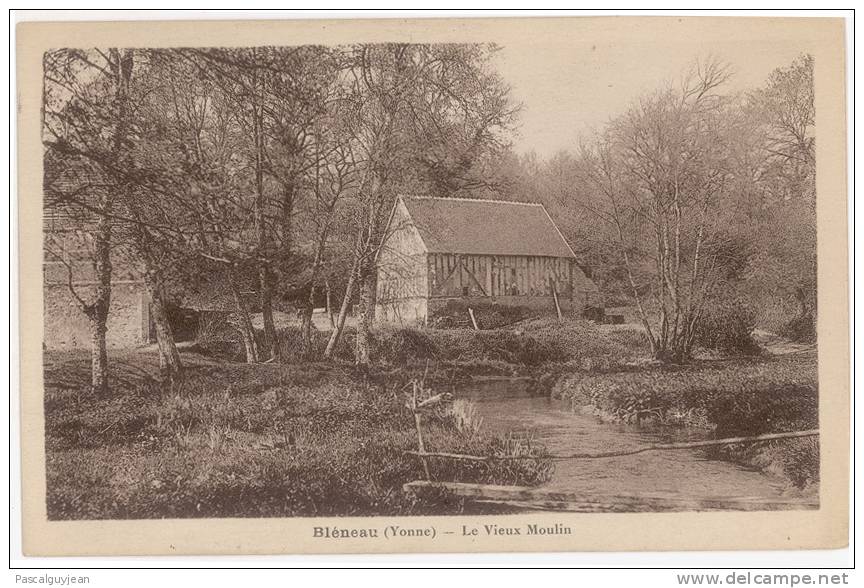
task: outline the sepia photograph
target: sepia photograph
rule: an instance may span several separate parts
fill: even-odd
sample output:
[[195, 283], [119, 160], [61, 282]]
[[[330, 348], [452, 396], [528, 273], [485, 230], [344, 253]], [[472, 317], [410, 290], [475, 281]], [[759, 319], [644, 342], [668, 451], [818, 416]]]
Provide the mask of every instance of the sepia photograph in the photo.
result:
[[[822, 124], [844, 109], [843, 27], [828, 19], [642, 19], [556, 19], [449, 21], [333, 27], [316, 37], [321, 21], [294, 22], [303, 35], [276, 35], [278, 22], [231, 37], [167, 28], [163, 37], [74, 35], [75, 27], [135, 27], [136, 23], [58, 23], [17, 31], [36, 39], [25, 73], [32, 79], [29, 170], [33, 216], [26, 220], [36, 260], [21, 291], [42, 318], [20, 318], [33, 352], [32, 450], [39, 453], [37, 509], [46, 524], [88, 521], [307, 519], [304, 541], [335, 542], [408, 538], [432, 541], [432, 535], [534, 536], [565, 541], [587, 513], [731, 513], [827, 516], [826, 492], [845, 492], [843, 463], [826, 482], [823, 432], [833, 422], [841, 440], [848, 438], [848, 382], [825, 383], [826, 360], [848, 371], [845, 307], [823, 307], [823, 289], [846, 290], [846, 270], [822, 273], [823, 206], [834, 206], [835, 234], [845, 252], [845, 176], [822, 179], [825, 149], [845, 174], [845, 129]], [[820, 78], [841, 89], [820, 102]], [[832, 419], [825, 421], [826, 394], [836, 403]], [[510, 536], [507, 550], [533, 549]]]

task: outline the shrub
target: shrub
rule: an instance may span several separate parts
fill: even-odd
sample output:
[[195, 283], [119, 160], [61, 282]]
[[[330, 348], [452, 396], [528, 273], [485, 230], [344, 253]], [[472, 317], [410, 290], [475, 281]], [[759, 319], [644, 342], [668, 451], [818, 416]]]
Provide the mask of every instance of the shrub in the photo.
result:
[[560, 359], [560, 354], [554, 343], [547, 341], [542, 341], [526, 333], [504, 330], [499, 332], [478, 334], [475, 341], [482, 351], [483, 359], [496, 360], [531, 366], [539, 365], [545, 362]]
[[[575, 374], [560, 379], [552, 388], [553, 396], [570, 400], [574, 404], [591, 406], [601, 416], [617, 422], [637, 423], [648, 421], [661, 424], [694, 426], [708, 429], [718, 438], [745, 436], [813, 429], [818, 428], [818, 380], [814, 361], [788, 357], [747, 363], [702, 365], [605, 374]], [[804, 439], [741, 445], [708, 449], [706, 453], [774, 471], [799, 487], [818, 480], [818, 442]]]
[[537, 311], [525, 306], [504, 305], [493, 302], [475, 302], [469, 303], [462, 300], [448, 300], [444, 307], [436, 310], [430, 317], [429, 326], [440, 329], [461, 328], [473, 328], [468, 309], [471, 308], [480, 329], [495, 329], [515, 323], [537, 314]]
[[194, 350], [211, 357], [226, 361], [245, 362], [245, 351], [239, 331], [230, 321], [231, 314], [227, 312], [202, 312], [199, 318], [198, 327], [195, 337], [196, 346]]
[[794, 318], [782, 326], [778, 334], [792, 341], [802, 343], [816, 343], [816, 324], [815, 317], [811, 314], [806, 314], [801, 316]]
[[[370, 333], [371, 356], [374, 362], [386, 365], [407, 365], [430, 361], [482, 364], [502, 364], [506, 367], [534, 367], [549, 363], [570, 362], [590, 370], [607, 370], [647, 351], [647, 342], [640, 330], [622, 328], [602, 331], [584, 321], [569, 319], [562, 322], [548, 318], [523, 320], [517, 327], [477, 330], [470, 327], [446, 329], [418, 328], [377, 328]], [[202, 320], [196, 352], [236, 363], [245, 361], [245, 350], [237, 330], [223, 316]], [[278, 342], [285, 362], [312, 361], [322, 358], [331, 334], [312, 329], [310, 346], [304, 346], [300, 326], [288, 326], [277, 330]], [[334, 359], [353, 363], [355, 355], [356, 328], [345, 327], [334, 353]], [[263, 331], [257, 330], [256, 339], [263, 341]]]
[[755, 321], [753, 313], [745, 302], [740, 300], [730, 300], [709, 303], [697, 325], [695, 341], [699, 346], [729, 354], [748, 355], [758, 354], [761, 350], [751, 336]]
[[476, 331], [469, 329], [438, 331], [429, 332], [440, 351], [439, 357], [445, 360], [464, 362], [501, 362], [525, 366], [536, 366], [548, 361], [554, 361], [559, 358], [557, 351], [553, 345], [541, 341], [529, 334], [505, 329], [493, 331]]
[[696, 365], [679, 368], [658, 367], [654, 369], [593, 375], [587, 374], [555, 386], [552, 393], [558, 397], [586, 401], [600, 411], [623, 421], [635, 420], [639, 411], [652, 414], [663, 420], [669, 416], [670, 410], [704, 409], [711, 425], [720, 434], [757, 434], [788, 426], [801, 425], [808, 429], [815, 425], [818, 390], [816, 371], [811, 363], [785, 358], [732, 365]]
[[605, 337], [611, 342], [636, 354], [646, 354], [649, 350], [649, 343], [648, 338], [644, 330], [640, 327], [636, 328], [629, 326], [626, 328], [616, 328], [608, 330], [604, 333]]
[[583, 320], [575, 320], [571, 319], [560, 322], [553, 318], [532, 319], [520, 325], [520, 329], [528, 333], [549, 351], [548, 361], [570, 362], [582, 369], [590, 371], [611, 369], [615, 365], [629, 361], [648, 352], [647, 340], [640, 330], [597, 327]]
[[373, 333], [371, 344], [373, 356], [381, 361], [392, 364], [404, 364], [414, 361], [420, 361], [438, 358], [439, 354], [438, 349], [427, 331], [413, 328], [401, 328], [394, 330], [380, 330]]
[[232, 341], [239, 340], [239, 332], [229, 321], [230, 313], [224, 312], [201, 312], [199, 316], [195, 339], [199, 344], [205, 344], [215, 341]]
[[[329, 334], [317, 330], [314, 325], [310, 325], [310, 338], [308, 346], [304, 344], [301, 327], [296, 325], [290, 325], [277, 330], [277, 338], [281, 354], [286, 362], [299, 361], [312, 361], [322, 359], [329, 339]], [[337, 356], [343, 357], [346, 353], [345, 342], [345, 332], [337, 347]]]
[[778, 460], [783, 470], [779, 474], [789, 478], [796, 487], [803, 488], [820, 483], [820, 458], [819, 441], [817, 437], [806, 438], [789, 440], [782, 444], [778, 443], [774, 444], [779, 454]]

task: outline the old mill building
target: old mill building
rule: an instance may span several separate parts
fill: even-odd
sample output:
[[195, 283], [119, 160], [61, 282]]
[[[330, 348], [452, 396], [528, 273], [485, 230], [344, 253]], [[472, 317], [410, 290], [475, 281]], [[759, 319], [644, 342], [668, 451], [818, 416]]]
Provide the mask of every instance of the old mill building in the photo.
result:
[[425, 324], [451, 301], [461, 301], [467, 304], [494, 304], [523, 306], [556, 313], [555, 297], [563, 312], [572, 313], [599, 302], [599, 290], [577, 264], [575, 254], [545, 209], [541, 204], [476, 199], [400, 196], [394, 205], [377, 260], [377, 320], [402, 324]]

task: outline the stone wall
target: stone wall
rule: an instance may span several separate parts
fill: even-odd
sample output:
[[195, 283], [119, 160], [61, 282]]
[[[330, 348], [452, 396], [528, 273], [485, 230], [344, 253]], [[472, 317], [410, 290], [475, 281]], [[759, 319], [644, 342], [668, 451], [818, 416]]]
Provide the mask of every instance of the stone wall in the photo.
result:
[[[43, 341], [47, 349], [90, 348], [90, 332], [88, 319], [83, 313], [78, 302], [73, 298], [65, 284], [45, 283], [43, 292], [44, 300], [44, 326]], [[149, 301], [142, 284], [135, 282], [112, 285], [111, 303], [108, 322], [107, 345], [113, 348], [127, 348], [143, 345], [149, 342]], [[92, 287], [79, 286], [80, 295], [84, 298], [92, 292]]]
[[419, 297], [414, 297], [380, 303], [376, 304], [376, 322], [403, 327], [412, 326], [425, 326], [427, 321], [427, 302], [425, 298]]

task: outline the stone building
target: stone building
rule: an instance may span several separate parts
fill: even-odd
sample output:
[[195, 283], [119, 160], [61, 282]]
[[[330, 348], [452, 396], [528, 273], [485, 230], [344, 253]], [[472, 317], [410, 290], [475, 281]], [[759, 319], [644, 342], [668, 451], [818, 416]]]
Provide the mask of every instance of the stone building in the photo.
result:
[[[44, 250], [43, 255], [43, 299], [44, 321], [43, 344], [46, 349], [90, 348], [91, 340], [89, 322], [69, 286], [85, 301], [92, 294], [96, 282], [92, 264], [91, 247], [86, 229], [87, 218], [71, 217], [63, 207], [45, 208], [43, 219]], [[151, 325], [149, 297], [143, 282], [134, 265], [118, 256], [113, 262], [110, 312], [108, 316], [106, 342], [111, 348], [126, 348], [144, 345], [155, 340]]]

